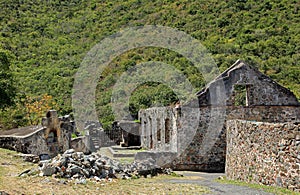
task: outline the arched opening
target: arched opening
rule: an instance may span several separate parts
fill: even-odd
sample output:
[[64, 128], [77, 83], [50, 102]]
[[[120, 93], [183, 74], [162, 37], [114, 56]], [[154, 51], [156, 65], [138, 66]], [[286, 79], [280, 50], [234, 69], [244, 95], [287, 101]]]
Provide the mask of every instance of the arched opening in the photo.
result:
[[161, 130], [160, 119], [157, 119], [157, 141], [160, 142], [161, 140]]
[[48, 143], [53, 143], [57, 142], [57, 131], [55, 130], [51, 130], [48, 135], [47, 142]]
[[170, 131], [171, 133], [170, 126], [170, 119], [167, 118], [165, 121], [165, 143], [168, 144], [170, 143]]
[[47, 144], [49, 148], [49, 151], [52, 152], [58, 151], [58, 133], [56, 129], [53, 129], [49, 131], [48, 135], [46, 141], [47, 139]]

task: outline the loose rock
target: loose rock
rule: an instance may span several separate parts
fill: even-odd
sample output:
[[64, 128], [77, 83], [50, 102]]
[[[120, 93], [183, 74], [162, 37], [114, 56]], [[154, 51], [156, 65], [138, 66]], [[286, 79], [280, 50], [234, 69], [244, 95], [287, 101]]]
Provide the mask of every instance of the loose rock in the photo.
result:
[[[134, 162], [130, 164], [123, 164], [106, 156], [96, 153], [94, 153], [87, 155], [81, 152], [76, 152], [72, 149], [65, 151], [65, 153], [57, 156], [49, 160], [44, 160], [39, 162], [39, 166], [40, 176], [54, 176], [60, 178], [66, 178], [75, 180], [75, 183], [80, 184], [86, 184], [86, 179], [90, 179], [96, 182], [103, 181], [101, 180], [107, 181], [116, 178], [124, 179], [139, 178], [140, 176], [149, 177], [156, 176], [158, 173], [169, 174], [173, 173], [171, 169], [162, 169], [159, 167], [157, 167], [152, 159], [150, 159], [138, 162]], [[31, 171], [26, 171], [19, 175], [23, 175], [28, 173]]]

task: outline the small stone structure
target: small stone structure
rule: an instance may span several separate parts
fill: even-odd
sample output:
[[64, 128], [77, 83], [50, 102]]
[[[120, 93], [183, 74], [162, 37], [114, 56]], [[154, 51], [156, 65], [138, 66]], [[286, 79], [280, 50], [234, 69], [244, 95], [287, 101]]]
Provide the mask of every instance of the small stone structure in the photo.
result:
[[272, 123], [258, 122], [239, 120], [229, 120], [227, 123], [227, 141], [226, 164], [226, 172], [227, 178], [240, 180], [268, 185], [274, 185], [286, 188], [300, 192], [300, 124], [286, 123]]
[[120, 120], [122, 121], [115, 121], [112, 123], [112, 127], [111, 131], [107, 131], [106, 133], [109, 137], [115, 144], [120, 145], [124, 147], [136, 146], [140, 146], [141, 143], [140, 138], [140, 124], [136, 122], [132, 121], [124, 120]]
[[[168, 166], [178, 170], [192, 170], [214, 172], [225, 172], [226, 146], [226, 120], [237, 119], [271, 122], [295, 122], [300, 121], [300, 110], [299, 103], [294, 94], [254, 68], [239, 60], [214, 80], [205, 88], [197, 93], [197, 100], [190, 102], [186, 105], [179, 107], [150, 108], [139, 112], [139, 118], [141, 122], [141, 146], [151, 151], [136, 155], [138, 159], [140, 154], [143, 158], [152, 157], [154, 152], [159, 153], [164, 153], [169, 152], [171, 157], [173, 153], [179, 154]], [[224, 102], [215, 101], [221, 96], [224, 98]], [[224, 90], [221, 94], [220, 84], [224, 83]], [[221, 123], [220, 127], [215, 124]]]
[[70, 144], [71, 148], [75, 150], [77, 152], [83, 152], [85, 154], [89, 154], [93, 151], [95, 151], [95, 148], [92, 141], [89, 136], [78, 136], [80, 137], [73, 138], [72, 137], [71, 142]]
[[118, 122], [118, 126], [121, 128], [122, 136], [122, 142], [120, 142], [120, 145], [124, 147], [136, 146], [140, 146], [141, 145], [140, 134], [140, 124], [136, 122], [132, 121], [127, 121], [123, 120]]
[[46, 113], [46, 117], [42, 119], [42, 125], [46, 127], [46, 130], [44, 136], [48, 150], [48, 152], [47, 152], [50, 156], [54, 156], [58, 153], [61, 153], [70, 148], [70, 143], [72, 130], [72, 123], [71, 125], [70, 120], [68, 117], [58, 118], [57, 113], [55, 110], [51, 110]]
[[96, 151], [102, 147], [107, 147], [115, 144], [108, 136], [105, 131], [102, 127], [101, 123], [100, 123], [97, 121], [86, 121], [85, 124], [84, 130], [85, 130], [87, 139], [89, 140], [88, 144], [85, 144], [90, 148], [88, 149], [92, 152]]
[[71, 133], [75, 131], [75, 127], [73, 123], [68, 116], [62, 117], [58, 117], [56, 110], [51, 110], [46, 113], [46, 117], [42, 119], [42, 126], [31, 127], [27, 127], [9, 131], [5, 132], [1, 132], [0, 139], [0, 147], [9, 149], [13, 150], [27, 154], [44, 155], [46, 154], [52, 157], [70, 148]]

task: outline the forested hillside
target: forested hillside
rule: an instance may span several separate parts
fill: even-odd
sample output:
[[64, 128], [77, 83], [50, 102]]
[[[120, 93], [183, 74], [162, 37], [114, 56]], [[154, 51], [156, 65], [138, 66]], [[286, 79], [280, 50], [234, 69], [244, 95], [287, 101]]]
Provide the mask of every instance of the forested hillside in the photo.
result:
[[[87, 52], [104, 38], [127, 27], [145, 25], [161, 25], [176, 28], [187, 33], [200, 41], [211, 52], [221, 71], [225, 70], [238, 59], [244, 60], [250, 64], [256, 66], [263, 72], [279, 83], [293, 91], [299, 99], [300, 93], [300, 2], [295, 0], [266, 0], [262, 1], [246, 0], [231, 0], [227, 1], [209, 0], [155, 0], [151, 1], [141, 0], [88, 1], [78, 0], [53, 0], [49, 1], [41, 0], [34, 1], [26, 0], [0, 0], [0, 49], [4, 56], [9, 60], [10, 72], [13, 76], [15, 92], [10, 93], [12, 102], [1, 111], [0, 123], [3, 128], [8, 128], [37, 123], [38, 118], [42, 115], [45, 109], [52, 108], [58, 109], [61, 115], [72, 112], [71, 103], [71, 94], [74, 75]], [[153, 60], [165, 62], [173, 65], [184, 73], [194, 86], [199, 90], [203, 85], [201, 74], [192, 68], [185, 68], [190, 64], [187, 60], [174, 52], [159, 48], [141, 48], [129, 52], [119, 57], [113, 61], [99, 82], [97, 93], [97, 109], [101, 121], [108, 126], [109, 122], [113, 120], [113, 116], [110, 105], [110, 97], [113, 85], [120, 74], [124, 71], [138, 63]], [[140, 87], [132, 96], [130, 110], [134, 116], [137, 110], [159, 102], [164, 105], [175, 102], [177, 98], [168, 88], [156, 83], [149, 83]], [[3, 88], [9, 86], [4, 84], [0, 89], [1, 94]], [[1, 66], [8, 63], [1, 62]]]

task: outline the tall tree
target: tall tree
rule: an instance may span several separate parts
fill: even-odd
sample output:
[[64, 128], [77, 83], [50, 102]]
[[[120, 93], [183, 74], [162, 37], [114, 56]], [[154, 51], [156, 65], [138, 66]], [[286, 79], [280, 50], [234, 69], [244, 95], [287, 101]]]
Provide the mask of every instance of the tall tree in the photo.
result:
[[10, 64], [8, 51], [7, 51], [0, 49], [0, 109], [2, 109], [13, 104], [14, 101], [13, 100], [16, 94], [16, 91], [14, 86], [13, 85], [13, 77], [10, 68]]

